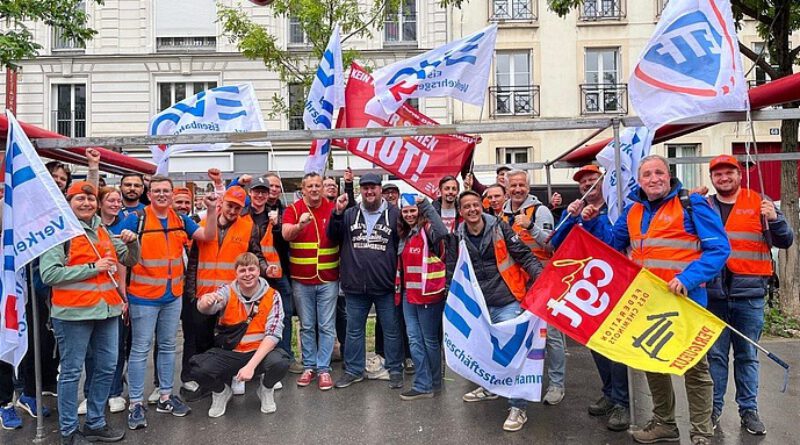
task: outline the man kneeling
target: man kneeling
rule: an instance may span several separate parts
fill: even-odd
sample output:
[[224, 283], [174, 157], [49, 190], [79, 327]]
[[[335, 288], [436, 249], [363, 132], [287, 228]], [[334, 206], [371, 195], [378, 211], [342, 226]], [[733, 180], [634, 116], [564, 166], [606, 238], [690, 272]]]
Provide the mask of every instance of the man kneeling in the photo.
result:
[[238, 256], [235, 261], [236, 280], [221, 287], [217, 291], [203, 295], [198, 299], [197, 308], [200, 313], [210, 315], [219, 313], [215, 336], [215, 347], [204, 353], [194, 356], [190, 361], [190, 375], [203, 387], [210, 388], [213, 392], [212, 403], [208, 413], [209, 417], [215, 418], [225, 414], [227, 404], [233, 394], [229, 384], [234, 376], [239, 381], [248, 381], [258, 374], [262, 375], [258, 390], [262, 413], [275, 413], [274, 387], [287, 373], [289, 362], [288, 354], [282, 349], [276, 347], [282, 336], [284, 315], [280, 294], [269, 286], [266, 280], [259, 276], [260, 270], [257, 256], [248, 252]]

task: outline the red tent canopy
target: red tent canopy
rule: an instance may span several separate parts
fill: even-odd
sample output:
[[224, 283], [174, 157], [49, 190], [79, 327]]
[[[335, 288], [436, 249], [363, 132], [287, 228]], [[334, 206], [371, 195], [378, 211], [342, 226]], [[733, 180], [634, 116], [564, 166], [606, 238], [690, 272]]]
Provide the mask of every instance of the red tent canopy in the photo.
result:
[[[751, 89], [749, 90], [750, 108], [754, 110], [800, 100], [800, 73], [796, 73]], [[710, 126], [715, 124], [692, 124], [690, 125], [665, 125], [657, 130], [653, 141], [654, 145]], [[564, 157], [561, 161], [582, 164], [591, 162], [600, 151], [611, 142], [613, 138], [608, 138], [598, 142], [585, 146]]]
[[[131, 172], [149, 174], [155, 173], [156, 168], [154, 164], [134, 158], [100, 147], [95, 147], [101, 154], [101, 170], [111, 173], [119, 174]], [[38, 153], [43, 156], [65, 162], [86, 165], [85, 148], [75, 148], [61, 149], [37, 149]], [[23, 122], [19, 122], [29, 139], [46, 138], [65, 138], [66, 136]], [[0, 115], [0, 139], [5, 139], [8, 129], [8, 121], [5, 115]]]

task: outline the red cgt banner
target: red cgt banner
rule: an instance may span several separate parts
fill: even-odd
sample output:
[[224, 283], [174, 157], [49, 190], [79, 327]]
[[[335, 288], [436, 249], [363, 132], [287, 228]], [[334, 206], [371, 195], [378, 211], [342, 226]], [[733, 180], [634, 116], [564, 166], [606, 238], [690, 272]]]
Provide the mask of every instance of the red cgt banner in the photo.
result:
[[[463, 134], [450, 135], [351, 139], [346, 141], [336, 140], [333, 144], [345, 148], [352, 153], [378, 165], [400, 178], [424, 194], [432, 198], [439, 197], [438, 183], [441, 178], [447, 175], [458, 175], [470, 161], [477, 139]], [[387, 116], [375, 98], [372, 76], [360, 66], [353, 63], [345, 92], [346, 106], [340, 113], [337, 122], [337, 128], [360, 128], [438, 125], [438, 123], [406, 104], [397, 113]]]

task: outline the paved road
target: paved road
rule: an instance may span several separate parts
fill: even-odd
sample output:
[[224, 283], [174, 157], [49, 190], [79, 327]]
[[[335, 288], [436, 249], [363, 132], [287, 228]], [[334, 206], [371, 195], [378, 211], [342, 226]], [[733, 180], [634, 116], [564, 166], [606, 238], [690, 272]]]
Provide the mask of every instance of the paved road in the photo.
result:
[[[193, 413], [185, 418], [176, 418], [150, 410], [148, 414], [149, 428], [127, 432], [125, 443], [148, 444], [316, 444], [481, 444], [485, 443], [564, 444], [633, 444], [627, 433], [614, 433], [606, 430], [602, 420], [588, 417], [585, 407], [599, 396], [599, 381], [588, 349], [570, 343], [566, 377], [567, 393], [565, 400], [555, 408], [532, 403], [528, 410], [529, 422], [520, 433], [504, 433], [501, 427], [506, 415], [506, 402], [502, 400], [469, 404], [461, 402], [461, 394], [474, 388], [472, 384], [449, 373], [445, 390], [437, 398], [410, 402], [400, 401], [397, 390], [389, 390], [387, 382], [365, 381], [343, 390], [319, 391], [316, 387], [296, 388], [293, 374], [285, 378], [285, 388], [276, 395], [277, 414], [261, 415], [254, 385], [249, 385], [246, 396], [235, 397], [229, 404], [227, 414], [221, 418], [211, 419], [206, 416], [210, 398], [193, 403]], [[740, 430], [731, 387], [727, 405], [714, 444], [800, 445], [800, 383], [798, 377], [800, 366], [800, 340], [773, 340], [763, 344], [793, 365], [789, 390], [784, 394], [779, 392], [782, 379], [781, 367], [762, 361], [761, 396], [761, 414], [769, 430], [767, 437], [756, 438]], [[6, 445], [29, 444], [35, 433], [35, 421], [26, 416], [24, 429], [12, 432], [0, 431], [0, 443]], [[681, 444], [689, 444], [685, 397], [681, 386], [679, 392]], [[58, 443], [55, 416], [46, 420], [46, 443]], [[110, 422], [117, 427], [125, 426], [125, 415], [110, 415]], [[638, 411], [647, 410], [647, 396], [638, 395]], [[643, 411], [639, 417], [644, 423], [649, 416]], [[333, 374], [336, 378], [341, 372], [337, 369]]]

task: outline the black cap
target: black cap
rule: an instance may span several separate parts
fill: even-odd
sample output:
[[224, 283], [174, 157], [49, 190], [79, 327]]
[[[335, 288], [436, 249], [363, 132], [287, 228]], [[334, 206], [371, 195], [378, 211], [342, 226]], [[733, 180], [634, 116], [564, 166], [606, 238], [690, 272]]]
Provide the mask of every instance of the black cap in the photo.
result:
[[269, 189], [270, 187], [269, 181], [268, 178], [262, 176], [254, 179], [250, 187], [250, 189], [261, 188], [265, 188]]
[[382, 187], [382, 191], [384, 192], [388, 190], [392, 190], [393, 189], [399, 192], [399, 188], [396, 184], [389, 182], [390, 183], [383, 184]]
[[508, 166], [506, 165], [502, 165], [496, 169], [496, 174], [500, 174], [500, 173], [505, 171], [505, 172], [513, 170]]
[[361, 176], [359, 183], [361, 185], [376, 185], [381, 186], [381, 177], [376, 174], [372, 173], [368, 173]]

